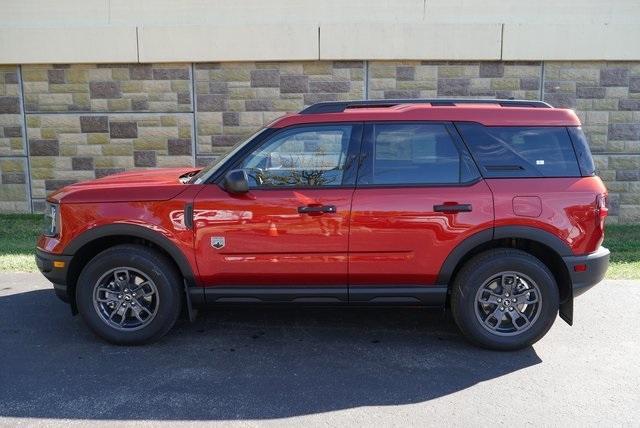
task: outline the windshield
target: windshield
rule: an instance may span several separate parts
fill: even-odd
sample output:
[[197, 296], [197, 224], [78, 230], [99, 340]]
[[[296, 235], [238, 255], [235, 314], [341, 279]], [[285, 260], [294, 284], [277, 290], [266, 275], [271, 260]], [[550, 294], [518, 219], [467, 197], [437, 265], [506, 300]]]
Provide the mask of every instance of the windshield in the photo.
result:
[[224, 155], [212, 162], [201, 170], [195, 175], [191, 178], [190, 183], [195, 184], [202, 184], [222, 165], [229, 159], [233, 156], [248, 142], [252, 140], [268, 128], [262, 128], [252, 135], [246, 139], [236, 144]]

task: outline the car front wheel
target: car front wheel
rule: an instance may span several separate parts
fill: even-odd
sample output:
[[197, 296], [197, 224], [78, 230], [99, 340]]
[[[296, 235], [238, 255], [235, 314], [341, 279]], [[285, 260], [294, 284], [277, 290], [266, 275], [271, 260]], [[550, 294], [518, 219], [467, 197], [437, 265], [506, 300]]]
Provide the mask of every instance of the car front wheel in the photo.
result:
[[160, 253], [146, 247], [137, 245], [120, 245], [108, 249], [95, 256], [85, 267], [79, 277], [76, 288], [78, 310], [92, 331], [102, 338], [114, 344], [131, 345], [147, 343], [158, 339], [168, 332], [175, 323], [179, 315], [181, 306], [180, 278], [173, 266], [172, 262]]

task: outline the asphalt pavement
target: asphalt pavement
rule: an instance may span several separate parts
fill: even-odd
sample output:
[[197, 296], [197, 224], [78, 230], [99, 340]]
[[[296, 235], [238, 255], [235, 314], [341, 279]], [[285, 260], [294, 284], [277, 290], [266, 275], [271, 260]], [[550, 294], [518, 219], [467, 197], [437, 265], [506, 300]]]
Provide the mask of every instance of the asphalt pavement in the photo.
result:
[[518, 352], [504, 353], [477, 349], [464, 340], [450, 318], [442, 312], [419, 309], [341, 309], [223, 308], [201, 312], [193, 325], [184, 319], [159, 343], [141, 347], [117, 347], [101, 341], [88, 330], [80, 317], [72, 317], [68, 306], [57, 300], [49, 283], [39, 274], [0, 273], [0, 426], [140, 426], [220, 424], [291, 426], [613, 426], [640, 426], [640, 281], [605, 281], [576, 300], [573, 328], [558, 319], [549, 334], [534, 346]]

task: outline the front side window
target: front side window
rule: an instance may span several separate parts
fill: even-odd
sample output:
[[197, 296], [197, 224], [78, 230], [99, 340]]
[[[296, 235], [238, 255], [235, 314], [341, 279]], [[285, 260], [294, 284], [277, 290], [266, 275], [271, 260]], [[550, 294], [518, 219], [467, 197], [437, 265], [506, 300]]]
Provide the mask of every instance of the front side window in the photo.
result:
[[273, 136], [245, 158], [238, 167], [245, 170], [249, 178], [249, 188], [288, 187], [307, 187], [340, 186], [342, 183], [348, 147], [353, 128], [351, 125], [328, 125], [326, 126], [305, 126], [288, 129]]
[[372, 160], [361, 173], [358, 180], [359, 184], [370, 185], [383, 185], [456, 184], [468, 176], [467, 167], [444, 124], [430, 123], [383, 123], [372, 125], [371, 137], [369, 142]]

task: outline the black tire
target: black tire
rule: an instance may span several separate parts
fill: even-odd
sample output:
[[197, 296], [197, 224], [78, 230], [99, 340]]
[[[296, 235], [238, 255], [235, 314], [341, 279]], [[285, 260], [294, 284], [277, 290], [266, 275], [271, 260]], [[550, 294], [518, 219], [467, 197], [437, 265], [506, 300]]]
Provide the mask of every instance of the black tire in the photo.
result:
[[[95, 334], [109, 342], [119, 345], [136, 345], [148, 343], [158, 340], [172, 328], [181, 312], [182, 298], [182, 280], [173, 265], [172, 261], [159, 252], [144, 246], [127, 244], [112, 247], [98, 254], [86, 265], [80, 274], [76, 288], [76, 299], [79, 312], [89, 327]], [[101, 315], [100, 303], [94, 303], [94, 297], [100, 281], [107, 281], [113, 270], [127, 267], [133, 275], [139, 273], [151, 280], [154, 287], [155, 305], [151, 308], [154, 315], [140, 322], [141, 326], [119, 329], [115, 326], [110, 325], [106, 315]], [[129, 304], [129, 315], [133, 319], [133, 303], [120, 300], [121, 305]], [[153, 304], [154, 297], [147, 297]], [[120, 318], [117, 313], [114, 319]], [[141, 307], [139, 302], [136, 309]], [[133, 323], [137, 322], [134, 318]]]
[[[527, 347], [538, 341], [549, 331], [557, 316], [559, 304], [558, 288], [554, 277], [545, 264], [531, 254], [515, 249], [493, 249], [475, 256], [462, 267], [454, 280], [451, 298], [451, 308], [456, 323], [462, 332], [472, 343], [485, 348], [496, 350], [515, 350]], [[516, 282], [526, 291], [530, 285], [521, 285], [533, 282], [539, 291], [540, 303], [518, 306], [525, 312], [529, 312], [531, 318], [528, 324], [519, 318], [518, 307], [504, 306], [513, 303], [512, 297], [504, 298], [504, 293], [497, 297], [486, 287], [495, 287], [499, 284], [512, 284]], [[485, 297], [494, 299], [493, 303], [484, 303]], [[527, 293], [533, 302], [536, 292]], [[513, 273], [520, 274], [515, 280], [511, 279]], [[496, 312], [496, 318], [486, 314]], [[506, 316], [510, 309], [514, 315]], [[496, 304], [499, 296], [501, 303]], [[519, 293], [518, 298], [523, 298]], [[482, 296], [483, 301], [478, 300]]]

